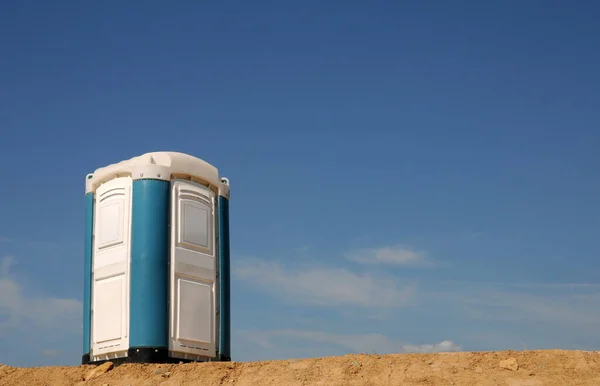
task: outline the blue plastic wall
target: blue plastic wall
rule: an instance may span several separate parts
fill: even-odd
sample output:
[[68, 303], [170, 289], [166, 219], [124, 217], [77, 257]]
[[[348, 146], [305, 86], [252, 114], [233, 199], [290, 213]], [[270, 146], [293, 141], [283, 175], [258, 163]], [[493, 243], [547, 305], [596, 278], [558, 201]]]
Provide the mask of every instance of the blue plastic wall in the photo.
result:
[[231, 360], [230, 333], [230, 246], [229, 223], [229, 199], [219, 195], [218, 200], [219, 226], [219, 280], [220, 302], [220, 325], [219, 348], [220, 360]]
[[130, 308], [130, 348], [147, 347], [164, 348], [168, 347], [168, 327], [169, 255], [169, 227], [170, 185], [169, 181], [151, 180], [137, 180], [133, 182], [132, 209]]
[[91, 338], [90, 334], [91, 316], [91, 288], [92, 262], [93, 244], [92, 246], [93, 234], [94, 194], [92, 193], [87, 193], [85, 197], [85, 231], [84, 246], [85, 250], [84, 255], [84, 277], [83, 300], [83, 355], [90, 353]]

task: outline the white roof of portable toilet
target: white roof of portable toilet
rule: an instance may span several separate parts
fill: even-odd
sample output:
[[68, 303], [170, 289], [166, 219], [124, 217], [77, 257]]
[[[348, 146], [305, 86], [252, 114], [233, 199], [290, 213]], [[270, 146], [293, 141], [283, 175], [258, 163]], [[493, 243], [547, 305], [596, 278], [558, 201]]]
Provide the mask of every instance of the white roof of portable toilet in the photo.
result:
[[97, 169], [93, 173], [88, 175], [86, 179], [86, 193], [93, 192], [103, 183], [115, 178], [125, 176], [131, 176], [134, 180], [141, 179], [156, 179], [169, 181], [173, 175], [181, 175], [193, 177], [200, 179], [219, 190], [219, 194], [228, 197], [229, 193], [229, 181], [225, 178], [219, 178], [218, 169], [205, 161], [187, 154], [176, 152], [152, 152]]

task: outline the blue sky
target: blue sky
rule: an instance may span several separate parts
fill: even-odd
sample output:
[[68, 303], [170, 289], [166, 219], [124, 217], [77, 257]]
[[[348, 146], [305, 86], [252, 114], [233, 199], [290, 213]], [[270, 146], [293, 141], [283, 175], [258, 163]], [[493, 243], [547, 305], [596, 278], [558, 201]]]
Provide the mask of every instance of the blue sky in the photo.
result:
[[0, 3], [0, 320], [0, 363], [19, 365], [77, 364], [80, 359], [84, 200], [84, 176], [99, 167], [151, 151], [172, 150], [193, 154], [215, 165], [232, 183], [231, 224], [233, 277], [232, 316], [234, 361], [379, 352], [564, 348], [569, 349], [600, 349], [598, 334], [600, 290], [600, 183], [598, 177], [600, 134], [600, 25], [597, 21], [599, 6], [593, 2], [531, 1], [457, 2], [323, 1], [269, 2], [128, 2], [25, 1]]

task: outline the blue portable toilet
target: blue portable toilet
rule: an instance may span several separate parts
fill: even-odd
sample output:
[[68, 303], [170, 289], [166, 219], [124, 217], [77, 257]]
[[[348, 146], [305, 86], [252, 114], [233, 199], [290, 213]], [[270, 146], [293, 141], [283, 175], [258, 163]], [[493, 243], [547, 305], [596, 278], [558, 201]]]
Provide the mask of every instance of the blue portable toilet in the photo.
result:
[[86, 220], [84, 278], [83, 343], [82, 364], [97, 363], [109, 360], [135, 362], [230, 361], [229, 180], [220, 176], [217, 168], [198, 158], [178, 152], [152, 152], [98, 169], [86, 177]]

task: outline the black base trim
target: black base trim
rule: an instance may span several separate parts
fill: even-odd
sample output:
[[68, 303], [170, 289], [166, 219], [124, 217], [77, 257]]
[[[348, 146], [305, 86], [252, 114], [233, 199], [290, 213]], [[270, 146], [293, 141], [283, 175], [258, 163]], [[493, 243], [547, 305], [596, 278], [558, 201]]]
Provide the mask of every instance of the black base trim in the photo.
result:
[[[193, 360], [176, 358], [170, 357], [167, 348], [145, 347], [141, 347], [137, 348], [136, 347], [128, 349], [127, 357], [96, 361], [91, 361], [90, 354], [84, 354], [82, 357], [82, 364], [86, 365], [90, 364], [95, 365], [101, 364], [107, 362], [111, 362], [116, 366], [126, 363], [187, 363], [194, 362]], [[231, 361], [231, 359], [220, 357], [218, 361]]]
[[[134, 363], [179, 363], [181, 360], [174, 358], [169, 357], [168, 348], [163, 348], [141, 347], [139, 348], [129, 348], [128, 353], [127, 362]], [[188, 360], [183, 362], [189, 362]]]

